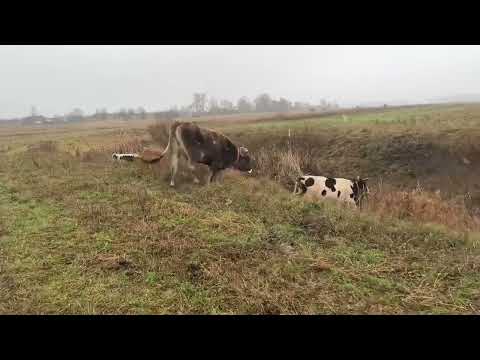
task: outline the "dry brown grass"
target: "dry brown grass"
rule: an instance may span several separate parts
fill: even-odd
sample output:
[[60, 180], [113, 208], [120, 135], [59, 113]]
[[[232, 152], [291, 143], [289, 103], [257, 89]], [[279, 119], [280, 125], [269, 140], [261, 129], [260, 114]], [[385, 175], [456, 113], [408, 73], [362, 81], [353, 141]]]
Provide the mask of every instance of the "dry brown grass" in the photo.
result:
[[256, 163], [256, 174], [273, 180], [288, 188], [293, 188], [294, 181], [297, 177], [307, 173], [316, 174], [321, 173], [318, 161], [318, 142], [321, 141], [318, 137], [315, 138], [308, 136], [304, 131], [279, 137], [273, 139], [263, 138], [258, 139], [258, 143], [252, 142], [252, 150]]
[[297, 152], [289, 150], [283, 150], [273, 146], [267, 148], [263, 148], [257, 153], [255, 158], [256, 162], [256, 172], [258, 175], [267, 177], [278, 182], [287, 187], [292, 186], [296, 178], [304, 173], [302, 170], [309, 161], [309, 158], [304, 155]]
[[[480, 215], [476, 199], [470, 194], [454, 198], [442, 198], [439, 192], [426, 191], [419, 184], [415, 189], [405, 190], [400, 190], [385, 186], [381, 183], [370, 185], [371, 191], [367, 205], [361, 208], [367, 212], [381, 218], [385, 217], [422, 223], [431, 223], [440, 224], [457, 231], [480, 231]], [[256, 172], [259, 176], [266, 177], [278, 182], [291, 191], [296, 178], [306, 173], [321, 174], [315, 154], [314, 145], [306, 141], [300, 141], [296, 140], [296, 145], [290, 145], [287, 139], [286, 145], [274, 145], [262, 147], [256, 154], [257, 167]]]
[[206, 123], [210, 126], [226, 126], [234, 124], [240, 124], [242, 125], [266, 122], [274, 122], [288, 120], [300, 120], [315, 117], [324, 117], [339, 113], [337, 112], [289, 112], [287, 113], [263, 113], [241, 114], [227, 115], [207, 116], [196, 118], [182, 118], [181, 121], [193, 121], [201, 123]]
[[466, 202], [461, 199], [442, 199], [439, 192], [436, 193], [425, 191], [419, 186], [415, 189], [407, 191], [389, 190], [385, 189], [380, 185], [369, 196], [368, 202], [364, 209], [382, 218], [388, 217], [403, 220], [408, 220], [417, 223], [434, 223], [444, 225], [451, 229], [459, 231], [480, 231], [480, 218], [475, 211], [469, 210]]
[[[253, 138], [246, 129], [241, 129], [246, 144], [260, 160], [257, 179], [233, 173], [226, 176], [225, 182], [208, 187], [191, 185], [191, 179], [170, 190], [167, 180], [158, 179], [144, 164], [112, 162], [110, 156], [115, 149], [132, 152], [150, 138], [131, 130], [128, 137], [113, 131], [85, 136], [83, 132], [59, 142], [57, 151], [37, 156], [38, 168], [25, 150], [33, 141], [30, 136], [13, 151], [6, 153], [0, 168], [0, 234], [2, 241], [0, 283], [5, 284], [0, 294], [0, 313], [144, 314], [187, 313], [281, 314], [356, 313], [471, 313], [480, 311], [479, 276], [480, 259], [477, 236], [430, 225], [425, 227], [421, 222], [441, 222], [453, 227], [474, 227], [463, 211], [461, 201], [436, 199], [434, 194], [418, 190], [402, 197], [399, 188], [382, 188], [383, 195], [373, 186], [371, 199], [376, 207], [361, 212], [342, 209], [332, 205], [307, 203], [285, 191], [277, 182], [287, 182], [292, 173], [300, 171], [347, 177], [357, 160], [364, 156], [360, 140], [369, 135], [363, 132], [332, 134], [306, 132], [295, 144], [268, 129], [264, 135]], [[84, 150], [95, 150], [106, 162], [80, 162]], [[372, 146], [366, 154], [378, 154], [381, 148], [369, 137], [364, 144]], [[386, 166], [375, 159], [363, 159], [366, 165]], [[167, 132], [160, 129], [157, 138], [164, 146]], [[354, 158], [345, 165], [340, 162], [342, 156]], [[236, 142], [243, 137], [224, 131]], [[344, 151], [348, 139], [354, 152]], [[368, 168], [359, 168], [370, 177], [371, 172]], [[397, 156], [399, 146], [391, 150]], [[443, 211], [449, 219], [439, 215]]]
[[75, 151], [75, 156], [80, 158], [84, 161], [93, 161], [102, 159], [106, 159], [111, 157], [112, 153], [138, 153], [142, 152], [147, 145], [148, 141], [141, 137], [126, 137], [117, 141], [113, 141], [99, 145], [93, 146], [88, 150], [82, 152], [77, 148]]
[[[381, 113], [386, 110], [383, 108], [354, 108], [352, 109], [339, 109], [324, 111], [294, 111], [277, 113], [273, 112], [263, 113], [251, 113], [224, 115], [208, 115], [192, 118], [178, 118], [182, 121], [195, 121], [208, 123], [211, 126], [227, 126], [233, 124], [242, 124], [242, 125], [266, 122], [274, 122], [288, 120], [301, 120], [315, 118], [324, 118], [339, 115], [356, 115]], [[387, 111], [393, 111], [397, 109], [408, 109], [412, 106], [403, 106], [401, 107], [389, 107]], [[424, 106], [415, 106], [415, 108], [421, 108]]]
[[57, 149], [57, 143], [53, 141], [49, 140], [45, 141], [41, 141], [35, 144], [33, 144], [28, 147], [28, 151], [33, 152], [31, 153], [38, 152], [48, 153], [55, 152]]
[[169, 120], [164, 120], [166, 121], [159, 121], [153, 124], [149, 125], [147, 129], [154, 143], [159, 145], [166, 146], [168, 142], [169, 136], [169, 130], [171, 125], [173, 121]]

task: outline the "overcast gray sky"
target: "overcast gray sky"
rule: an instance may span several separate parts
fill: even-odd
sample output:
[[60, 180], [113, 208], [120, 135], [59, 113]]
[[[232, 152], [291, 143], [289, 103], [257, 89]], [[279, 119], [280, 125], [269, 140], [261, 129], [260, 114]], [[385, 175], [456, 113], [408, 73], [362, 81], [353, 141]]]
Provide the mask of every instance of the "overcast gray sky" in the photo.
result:
[[160, 46], [23, 46], [1, 45], [0, 50], [0, 119], [29, 115], [32, 104], [43, 115], [65, 114], [77, 106], [90, 114], [97, 108], [106, 107], [110, 112], [124, 108], [143, 106], [149, 111], [166, 109], [173, 105], [185, 105], [191, 102], [193, 92], [206, 92], [208, 96], [236, 101], [241, 96], [253, 97], [267, 91], [274, 99], [283, 96], [292, 101], [308, 101], [317, 104], [321, 98], [337, 101], [342, 106], [374, 101], [421, 101], [438, 96], [480, 93], [480, 46], [263, 46]]

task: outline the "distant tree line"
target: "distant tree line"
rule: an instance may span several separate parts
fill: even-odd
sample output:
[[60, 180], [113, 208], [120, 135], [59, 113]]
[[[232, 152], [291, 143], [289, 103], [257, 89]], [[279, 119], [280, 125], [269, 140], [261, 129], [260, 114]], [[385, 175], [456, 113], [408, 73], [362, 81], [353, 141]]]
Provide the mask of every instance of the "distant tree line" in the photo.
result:
[[235, 104], [228, 100], [218, 100], [213, 97], [207, 98], [206, 93], [195, 93], [193, 96], [193, 103], [187, 108], [193, 116], [200, 116], [206, 114], [228, 114], [239, 113], [262, 112], [278, 112], [301, 111], [324, 111], [338, 108], [338, 104], [334, 102], [329, 102], [323, 99], [317, 104], [312, 104], [304, 102], [292, 102], [285, 98], [281, 97], [277, 100], [273, 99], [267, 92], [259, 95], [252, 101], [243, 95]]
[[100, 108], [96, 109], [95, 113], [87, 116], [82, 109], [76, 108], [69, 112], [63, 115], [55, 115], [49, 118], [39, 115], [35, 107], [31, 107], [31, 115], [23, 118], [19, 119], [22, 123], [27, 124], [57, 123], [60, 122], [74, 122], [90, 120], [102, 120], [119, 119], [127, 121], [127, 120], [146, 119], [148, 115], [147, 111], [142, 106], [135, 109], [131, 108], [123, 108], [115, 112], [108, 112], [106, 108]]
[[131, 108], [122, 108], [114, 112], [108, 112], [105, 107], [96, 109], [95, 113], [87, 116], [82, 109], [76, 108], [64, 115], [56, 115], [50, 118], [45, 117], [39, 114], [36, 107], [32, 106], [30, 116], [19, 119], [22, 123], [38, 124], [42, 123], [75, 122], [87, 120], [102, 120], [119, 119], [124, 121], [137, 120], [141, 120], [149, 118], [157, 120], [171, 119], [178, 117], [193, 117], [205, 115], [214, 115], [244, 113], [285, 112], [327, 111], [338, 108], [337, 103], [328, 101], [321, 99], [318, 104], [313, 104], [306, 102], [293, 102], [281, 96], [278, 100], [273, 98], [267, 93], [263, 93], [251, 100], [244, 96], [238, 99], [235, 103], [229, 100], [223, 99], [217, 99], [213, 97], [207, 97], [207, 93], [194, 93], [192, 103], [188, 105], [179, 107], [175, 105], [168, 110], [152, 112], [148, 113], [143, 107]]

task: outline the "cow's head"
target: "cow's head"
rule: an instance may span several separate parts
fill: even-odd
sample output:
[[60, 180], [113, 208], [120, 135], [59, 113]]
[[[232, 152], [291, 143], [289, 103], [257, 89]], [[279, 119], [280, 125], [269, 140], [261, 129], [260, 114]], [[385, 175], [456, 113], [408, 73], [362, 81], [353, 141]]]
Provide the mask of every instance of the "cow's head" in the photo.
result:
[[248, 149], [244, 147], [239, 147], [238, 150], [238, 159], [234, 167], [238, 169], [238, 170], [250, 173], [253, 171], [254, 160], [253, 159], [250, 155]]
[[368, 178], [363, 178], [363, 179], [358, 176], [357, 177], [353, 182], [353, 185], [352, 190], [353, 188], [355, 202], [356, 202], [358, 206], [364, 198], [368, 197], [369, 191], [369, 189], [367, 183]]
[[314, 179], [310, 177], [306, 179], [303, 177], [298, 177], [295, 183], [294, 192], [295, 195], [302, 195], [306, 193], [307, 189], [307, 187], [313, 186], [314, 182]]
[[118, 160], [119, 158], [119, 156], [115, 153], [112, 154], [112, 159], [114, 160]]

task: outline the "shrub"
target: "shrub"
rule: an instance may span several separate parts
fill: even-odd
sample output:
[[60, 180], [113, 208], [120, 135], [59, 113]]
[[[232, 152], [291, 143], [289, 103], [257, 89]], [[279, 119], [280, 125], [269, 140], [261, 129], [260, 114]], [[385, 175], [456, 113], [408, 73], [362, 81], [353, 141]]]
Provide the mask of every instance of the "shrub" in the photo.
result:
[[81, 161], [89, 161], [87, 162], [96, 161], [107, 160], [111, 159], [112, 153], [141, 153], [147, 144], [147, 140], [137, 137], [132, 138], [125, 138], [117, 142], [113, 142], [106, 144], [95, 146], [86, 151], [80, 152], [81, 151], [77, 148], [75, 152], [75, 156], [81, 158]]
[[267, 177], [278, 182], [287, 187], [293, 186], [294, 182], [297, 177], [307, 173], [315, 174], [319, 173], [319, 165], [316, 159], [316, 149], [315, 140], [305, 134], [301, 134], [296, 136], [286, 137], [273, 144], [262, 146], [255, 152], [256, 168], [259, 175]]
[[169, 135], [169, 130], [172, 123], [171, 119], [166, 121], [159, 121], [154, 124], [153, 124], [148, 127], [148, 131], [153, 141], [164, 146], [168, 143]]
[[439, 193], [434, 193], [425, 191], [420, 187], [408, 191], [386, 190], [379, 186], [376, 191], [370, 194], [365, 210], [381, 217], [390, 217], [424, 223], [433, 223], [442, 224], [450, 228], [461, 231], [480, 229], [480, 218], [474, 214], [470, 213], [464, 201], [459, 201], [442, 199]]
[[42, 141], [38, 143], [29, 146], [28, 150], [31, 152], [49, 152], [49, 153], [57, 151], [57, 143], [53, 141], [49, 140], [47, 141]]

